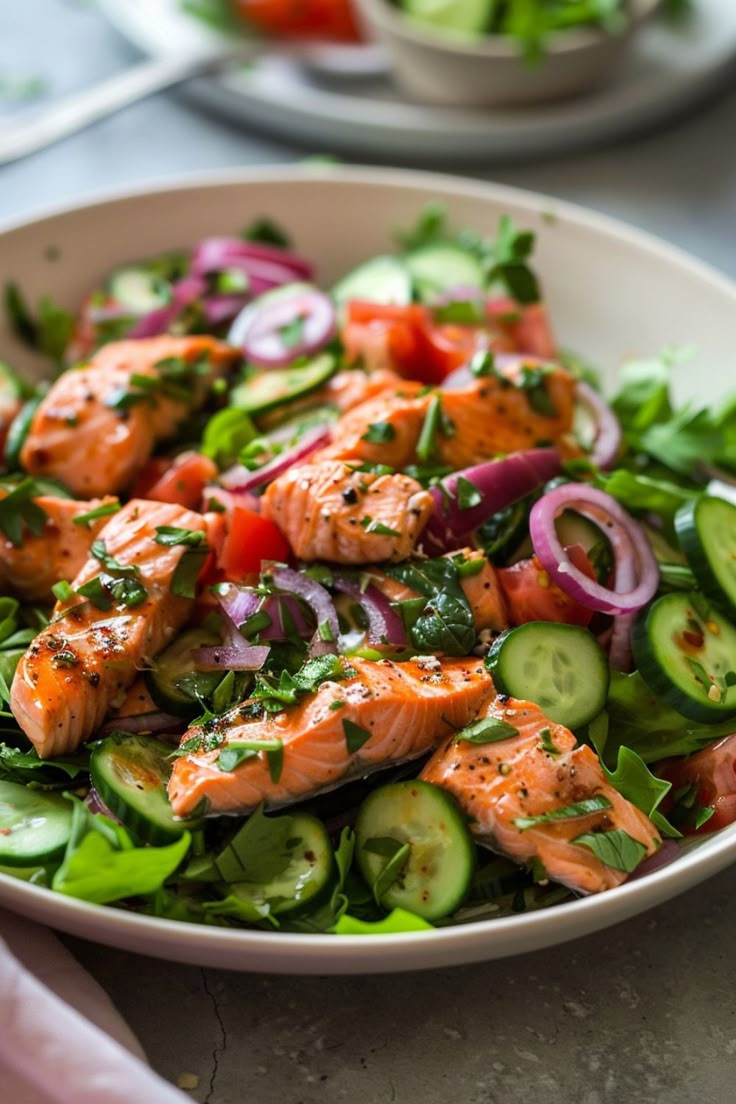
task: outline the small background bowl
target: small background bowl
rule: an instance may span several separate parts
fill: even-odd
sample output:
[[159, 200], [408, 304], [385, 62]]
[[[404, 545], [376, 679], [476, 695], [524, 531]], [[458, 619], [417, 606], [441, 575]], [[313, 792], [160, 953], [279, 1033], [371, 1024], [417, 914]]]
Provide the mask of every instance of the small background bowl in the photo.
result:
[[661, 4], [662, 0], [630, 0], [626, 26], [618, 33], [592, 28], [560, 32], [547, 39], [544, 55], [534, 64], [525, 61], [516, 43], [501, 35], [489, 35], [476, 39], [452, 35], [408, 17], [388, 0], [355, 0], [358, 13], [369, 35], [385, 45], [396, 82], [407, 92], [420, 101], [446, 106], [507, 107], [551, 102], [583, 93], [609, 80], [629, 46], [631, 38]]

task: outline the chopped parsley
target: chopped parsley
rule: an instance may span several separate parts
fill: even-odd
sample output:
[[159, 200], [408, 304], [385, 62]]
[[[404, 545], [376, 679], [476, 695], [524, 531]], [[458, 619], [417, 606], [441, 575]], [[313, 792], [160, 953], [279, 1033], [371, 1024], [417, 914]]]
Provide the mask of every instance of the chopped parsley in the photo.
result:
[[105, 503], [85, 513], [77, 515], [72, 519], [74, 524], [89, 526], [91, 522], [101, 518], [110, 516], [118, 512], [121, 508], [120, 502], [114, 501]]
[[460, 474], [457, 479], [456, 486], [456, 493], [458, 504], [461, 510], [471, 509], [481, 504], [483, 500], [483, 494], [473, 482]]
[[500, 742], [518, 735], [518, 729], [511, 725], [497, 718], [489, 717], [477, 720], [459, 732], [456, 738], [458, 742], [468, 742], [474, 744], [482, 744]]
[[343, 719], [343, 728], [347, 749], [350, 755], [357, 753], [367, 741], [371, 739], [372, 733], [349, 719]]
[[155, 542], [161, 545], [170, 547], [180, 545], [191, 547], [196, 547], [201, 545], [205, 540], [205, 533], [200, 530], [194, 530], [170, 526], [157, 526], [156, 531]]
[[24, 525], [37, 537], [43, 532], [47, 516], [45, 512], [33, 499], [40, 493], [35, 481], [30, 477], [23, 480], [8, 494], [0, 502], [0, 529], [15, 547], [19, 547], [22, 543]]
[[177, 596], [190, 599], [196, 597], [196, 589], [198, 578], [210, 551], [208, 545], [197, 547], [186, 547], [174, 571], [171, 581], [171, 592]]
[[398, 531], [389, 527], [383, 523], [374, 519], [369, 515], [365, 515], [360, 521], [361, 527], [369, 534], [373, 533], [380, 536], [397, 537], [401, 537], [401, 533]]
[[395, 439], [396, 433], [394, 426], [388, 422], [378, 422], [369, 424], [366, 432], [361, 439], [370, 443], [382, 444], [387, 443]]

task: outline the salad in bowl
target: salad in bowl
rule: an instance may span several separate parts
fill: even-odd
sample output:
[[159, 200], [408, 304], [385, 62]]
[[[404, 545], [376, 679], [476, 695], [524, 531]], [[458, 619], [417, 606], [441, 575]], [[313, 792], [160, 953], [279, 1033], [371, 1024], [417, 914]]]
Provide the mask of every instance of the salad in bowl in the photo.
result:
[[678, 407], [669, 390], [674, 351], [623, 366], [618, 393], [606, 403], [591, 368], [559, 348], [532, 262], [534, 235], [502, 216], [494, 237], [450, 232], [436, 204], [400, 236], [396, 252], [371, 256], [327, 290], [316, 284], [313, 265], [271, 220], [114, 270], [69, 316], [47, 298], [31, 311], [19, 286], [8, 285], [5, 300], [17, 333], [56, 362], [55, 379], [36, 386], [2, 366], [2, 410], [0, 690], [4, 700], [0, 754], [0, 871], [70, 897], [173, 920], [281, 932], [349, 934], [416, 931], [551, 907], [576, 897], [608, 893], [672, 860], [689, 838], [733, 821], [736, 696], [736, 508], [727, 498], [736, 463], [736, 407]]

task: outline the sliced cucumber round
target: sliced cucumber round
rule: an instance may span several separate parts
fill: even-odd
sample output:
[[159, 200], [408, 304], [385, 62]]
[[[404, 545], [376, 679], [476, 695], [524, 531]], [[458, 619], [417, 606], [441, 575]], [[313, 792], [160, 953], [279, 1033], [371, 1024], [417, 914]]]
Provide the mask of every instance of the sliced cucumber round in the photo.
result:
[[329, 380], [336, 370], [336, 359], [328, 354], [323, 354], [307, 362], [280, 369], [271, 369], [267, 371], [260, 371], [236, 386], [230, 395], [230, 404], [253, 415], [264, 413], [273, 409], [301, 398], [320, 388]]
[[422, 300], [429, 300], [450, 290], [457, 288], [471, 288], [484, 289], [485, 279], [481, 262], [473, 253], [451, 243], [437, 243], [421, 247], [405, 255], [404, 262], [412, 278], [417, 296]]
[[171, 299], [171, 285], [159, 274], [141, 267], [127, 267], [115, 271], [109, 278], [108, 285], [111, 296], [122, 306], [136, 315], [142, 315], [169, 303]]
[[139, 841], [155, 845], [165, 845], [180, 837], [190, 823], [176, 820], [167, 795], [166, 785], [172, 768], [171, 749], [153, 737], [120, 732], [111, 735], [95, 745], [90, 758], [90, 772], [92, 784], [104, 803], [110, 810]]
[[686, 504], [678, 510], [675, 519], [675, 527], [680, 545], [697, 580], [705, 595], [715, 603], [725, 608], [732, 616], [736, 616], [736, 506], [721, 498], [703, 495]]
[[551, 622], [528, 622], [500, 636], [493, 645], [486, 659], [486, 665], [499, 692], [533, 702], [553, 721], [573, 730], [591, 721], [606, 705], [610, 676], [610, 671], [605, 655], [590, 632], [581, 627]]
[[222, 678], [224, 671], [198, 671], [192, 656], [193, 651], [200, 648], [216, 646], [221, 642], [219, 636], [207, 630], [198, 628], [186, 631], [177, 637], [171, 645], [157, 656], [151, 668], [145, 671], [144, 676], [149, 693], [161, 710], [178, 716], [192, 717], [201, 711], [200, 699], [209, 697]]
[[262, 879], [229, 881], [236, 870], [230, 848], [216, 862], [219, 873], [228, 881], [228, 895], [257, 906], [267, 905], [274, 916], [303, 908], [314, 901], [324, 891], [331, 880], [334, 868], [334, 854], [327, 830], [317, 818], [303, 814], [291, 814], [289, 818], [289, 838], [284, 842], [288, 854], [285, 862], [279, 872]]
[[640, 675], [655, 694], [685, 717], [706, 723], [736, 715], [736, 627], [711, 607], [703, 594], [692, 593], [671, 593], [659, 598], [636, 619], [632, 634], [633, 653]]
[[11, 423], [6, 438], [4, 450], [4, 462], [8, 472], [17, 472], [20, 468], [20, 454], [24, 443], [29, 432], [34, 415], [41, 402], [41, 395], [27, 401], [22, 407]]
[[439, 788], [429, 783], [413, 780], [384, 786], [374, 791], [361, 805], [356, 822], [356, 858], [360, 871], [380, 904], [387, 908], [404, 908], [427, 920], [435, 920], [450, 915], [462, 902], [468, 891], [476, 865], [476, 849], [462, 814], [451, 797]]
[[70, 838], [73, 813], [72, 803], [66, 798], [54, 793], [46, 793], [11, 782], [0, 782], [0, 865], [24, 867], [40, 865], [60, 859]]
[[412, 301], [412, 279], [405, 265], [398, 257], [391, 255], [379, 255], [364, 263], [348, 274], [333, 288], [332, 295], [339, 306], [351, 300], [364, 301], [387, 305], [406, 306]]

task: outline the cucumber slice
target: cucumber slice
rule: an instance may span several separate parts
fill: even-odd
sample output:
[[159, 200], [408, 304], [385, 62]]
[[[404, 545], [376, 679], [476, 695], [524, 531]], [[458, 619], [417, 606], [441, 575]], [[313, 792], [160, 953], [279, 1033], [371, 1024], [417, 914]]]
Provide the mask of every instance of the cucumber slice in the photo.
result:
[[712, 608], [703, 594], [692, 593], [671, 593], [659, 598], [637, 618], [632, 633], [633, 655], [641, 676], [655, 694], [685, 717], [706, 723], [736, 715], [736, 627]]
[[144, 677], [149, 693], [161, 710], [178, 716], [193, 717], [202, 710], [198, 696], [206, 698], [212, 693], [225, 672], [215, 671], [198, 672], [191, 653], [198, 648], [215, 646], [221, 642], [219, 636], [205, 629], [191, 629], [183, 633], [155, 659], [152, 667], [145, 672]]
[[404, 306], [412, 301], [412, 279], [406, 267], [399, 258], [392, 255], [380, 255], [364, 263], [344, 277], [333, 289], [332, 295], [339, 306], [351, 300], [359, 300], [381, 304]]
[[252, 415], [261, 414], [301, 398], [318, 389], [326, 383], [335, 372], [337, 365], [336, 359], [328, 354], [323, 354], [306, 363], [298, 364], [285, 368], [258, 372], [234, 388], [230, 397], [230, 404], [247, 412]]
[[497, 0], [402, 0], [402, 6], [407, 14], [417, 20], [445, 30], [467, 35], [477, 36], [489, 31]]
[[169, 303], [171, 299], [171, 285], [157, 273], [136, 267], [118, 269], [110, 277], [108, 283], [109, 292], [114, 299], [133, 314], [142, 315]]
[[4, 448], [4, 462], [8, 472], [17, 472], [20, 468], [20, 454], [24, 443], [29, 431], [33, 417], [42, 400], [40, 395], [26, 402], [10, 424]]
[[680, 545], [697, 580], [706, 596], [718, 605], [723, 606], [732, 616], [736, 616], [736, 506], [721, 498], [703, 495], [681, 507], [675, 516], [675, 527]]
[[565, 510], [554, 524], [562, 546], [580, 545], [589, 557], [598, 581], [603, 582], [609, 577], [615, 565], [615, 559], [610, 542], [603, 530], [582, 515], [573, 510]]
[[449, 290], [457, 288], [477, 288], [481, 290], [486, 286], [482, 264], [474, 254], [451, 243], [437, 243], [421, 247], [407, 254], [403, 259], [412, 278], [417, 296], [422, 300], [430, 300]]
[[0, 782], [0, 865], [25, 867], [41, 865], [61, 858], [71, 835], [73, 807], [70, 801], [58, 794], [40, 792], [12, 782]]
[[[288, 836], [284, 843], [286, 854], [280, 870], [272, 875], [244, 880], [243, 875], [251, 864], [247, 859], [244, 865], [238, 853], [238, 837], [214, 860], [218, 873], [228, 884], [228, 895], [257, 906], [267, 904], [272, 914], [279, 915], [302, 908], [315, 900], [328, 885], [332, 877], [334, 865], [334, 854], [327, 830], [317, 818], [303, 814], [293, 814], [288, 817]], [[268, 821], [286, 818], [264, 818]]]
[[90, 758], [90, 772], [92, 783], [102, 800], [112, 812], [139, 841], [155, 845], [164, 845], [176, 840], [192, 822], [176, 821], [167, 795], [166, 786], [172, 768], [171, 749], [153, 737], [135, 734], [115, 733], [96, 744]]
[[529, 622], [509, 631], [497, 639], [486, 658], [486, 665], [499, 692], [534, 702], [553, 721], [574, 730], [588, 723], [605, 708], [610, 678], [610, 672], [605, 655], [590, 632], [582, 627], [550, 622]]
[[361, 805], [356, 822], [356, 858], [361, 872], [380, 904], [386, 908], [404, 908], [427, 920], [436, 920], [451, 914], [461, 903], [467, 894], [475, 868], [476, 854], [475, 845], [461, 813], [450, 796], [438, 787], [422, 781], [411, 780], [384, 786], [374, 791]]

